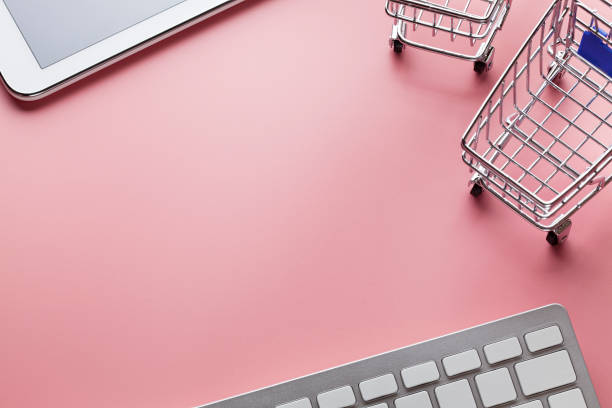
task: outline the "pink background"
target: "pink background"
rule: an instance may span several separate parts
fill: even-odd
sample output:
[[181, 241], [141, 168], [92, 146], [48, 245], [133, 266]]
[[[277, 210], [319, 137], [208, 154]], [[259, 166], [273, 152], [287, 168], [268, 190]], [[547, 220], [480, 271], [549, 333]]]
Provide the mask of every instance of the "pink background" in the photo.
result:
[[386, 47], [391, 21], [383, 14], [384, 1], [252, 0], [38, 104], [19, 104], [3, 93], [0, 97], [0, 407], [192, 407], [553, 302], [563, 303], [571, 312], [602, 406], [612, 406], [610, 345], [612, 336], [609, 313], [612, 308], [612, 226], [609, 221], [612, 193], [605, 191], [574, 217], [575, 225], [569, 243], [557, 251], [547, 246], [542, 234], [488, 195], [476, 202], [467, 193], [468, 171], [459, 158], [459, 138], [501, 72], [550, 2], [517, 0], [505, 30], [498, 37], [496, 67], [486, 78], [477, 78], [469, 64], [410, 49], [399, 59]]

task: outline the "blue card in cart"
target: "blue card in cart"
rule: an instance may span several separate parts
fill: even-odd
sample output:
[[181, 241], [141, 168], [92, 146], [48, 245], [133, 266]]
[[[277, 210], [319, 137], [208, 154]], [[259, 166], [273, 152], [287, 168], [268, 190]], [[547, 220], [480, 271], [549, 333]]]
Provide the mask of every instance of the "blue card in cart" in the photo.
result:
[[[604, 71], [608, 76], [612, 76], [612, 48], [609, 47], [604, 40], [594, 33], [590, 31], [585, 31], [582, 38], [578, 53], [594, 65]], [[605, 38], [610, 38], [606, 33], [600, 30], [601, 35]]]

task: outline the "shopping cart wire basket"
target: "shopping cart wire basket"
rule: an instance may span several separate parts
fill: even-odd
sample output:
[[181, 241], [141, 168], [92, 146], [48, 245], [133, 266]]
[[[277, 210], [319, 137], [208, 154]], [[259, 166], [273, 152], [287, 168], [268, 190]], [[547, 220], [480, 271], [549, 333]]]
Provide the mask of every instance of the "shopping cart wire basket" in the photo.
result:
[[397, 53], [401, 53], [406, 45], [474, 62], [474, 70], [480, 73], [490, 70], [493, 62], [495, 49], [492, 45], [494, 38], [505, 22], [512, 0], [436, 0], [432, 1], [418, 0], [386, 0], [386, 13], [394, 19], [392, 31], [389, 41], [391, 48]]
[[463, 136], [461, 144], [463, 160], [473, 173], [470, 183], [472, 195], [477, 196], [487, 190], [534, 225], [547, 233], [547, 241], [554, 246], [566, 240], [572, 226], [571, 217], [610, 183], [612, 176], [612, 88], [611, 80], [612, 60], [612, 3], [608, 0], [555, 0], [500, 79]]

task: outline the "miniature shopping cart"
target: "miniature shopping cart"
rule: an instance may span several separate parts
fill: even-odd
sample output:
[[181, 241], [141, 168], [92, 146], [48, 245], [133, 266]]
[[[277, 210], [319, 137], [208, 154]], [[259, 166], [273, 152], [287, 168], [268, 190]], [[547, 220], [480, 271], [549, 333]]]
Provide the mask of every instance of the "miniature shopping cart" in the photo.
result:
[[389, 42], [392, 49], [397, 53], [402, 53], [405, 44], [426, 50], [474, 62], [474, 70], [479, 73], [491, 70], [495, 50], [492, 43], [498, 31], [502, 28], [511, 5], [511, 0], [436, 0], [432, 1], [418, 0], [386, 0], [386, 13], [395, 19]]
[[612, 3], [608, 0], [555, 0], [493, 90], [462, 138], [463, 160], [474, 173], [470, 182], [472, 195], [477, 196], [487, 190], [547, 234], [547, 241], [553, 246], [567, 240], [572, 224], [569, 218], [609, 184], [612, 177]]

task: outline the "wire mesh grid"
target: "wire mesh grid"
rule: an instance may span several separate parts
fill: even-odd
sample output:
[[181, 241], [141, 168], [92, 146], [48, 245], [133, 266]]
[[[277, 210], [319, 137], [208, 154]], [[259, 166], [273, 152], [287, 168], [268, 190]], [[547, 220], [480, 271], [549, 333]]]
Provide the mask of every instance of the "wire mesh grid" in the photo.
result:
[[[475, 119], [462, 141], [464, 161], [477, 173], [477, 179], [483, 181], [485, 187], [541, 229], [552, 230], [563, 222], [609, 183], [612, 177], [612, 166], [608, 167], [612, 159], [612, 87], [609, 76], [581, 56], [578, 51], [584, 30], [594, 32], [608, 46], [612, 45], [610, 36], [611, 26], [607, 13], [612, 11], [611, 4], [606, 0], [593, 0], [603, 12], [597, 12], [579, 1], [556, 0], [508, 69]], [[482, 144], [483, 134], [487, 142]]]
[[[432, 1], [412, 0], [386, 0], [386, 11], [388, 15], [396, 19], [393, 38], [409, 45], [469, 60], [479, 60], [487, 52], [491, 42], [496, 33], [502, 27], [512, 0], [436, 0]], [[470, 49], [477, 47], [476, 51]]]

